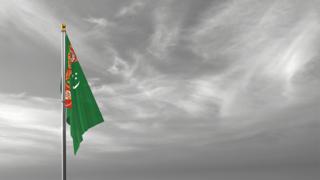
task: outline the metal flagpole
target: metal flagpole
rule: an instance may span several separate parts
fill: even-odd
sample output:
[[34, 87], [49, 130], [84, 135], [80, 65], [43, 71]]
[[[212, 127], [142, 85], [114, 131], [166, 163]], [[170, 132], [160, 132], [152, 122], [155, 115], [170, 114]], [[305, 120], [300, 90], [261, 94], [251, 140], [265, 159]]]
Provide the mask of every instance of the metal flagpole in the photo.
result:
[[62, 110], [62, 180], [66, 180], [66, 117], [65, 100], [65, 57], [65, 42], [66, 30], [66, 26], [65, 24], [61, 24], [61, 80], [62, 78], [61, 84], [61, 88], [62, 88], [61, 92]]

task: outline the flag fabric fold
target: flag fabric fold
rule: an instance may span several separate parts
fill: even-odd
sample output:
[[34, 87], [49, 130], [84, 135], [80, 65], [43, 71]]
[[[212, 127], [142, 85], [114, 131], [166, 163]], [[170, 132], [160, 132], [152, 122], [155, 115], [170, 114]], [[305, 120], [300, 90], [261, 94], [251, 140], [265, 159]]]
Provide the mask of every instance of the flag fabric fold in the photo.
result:
[[73, 140], [74, 154], [76, 154], [83, 139], [83, 135], [87, 130], [104, 121], [101, 113], [89, 86], [84, 73], [81, 67], [74, 50], [69, 39], [67, 35], [65, 37], [65, 53], [66, 57], [65, 72], [65, 103], [67, 122], [70, 126], [71, 136]]

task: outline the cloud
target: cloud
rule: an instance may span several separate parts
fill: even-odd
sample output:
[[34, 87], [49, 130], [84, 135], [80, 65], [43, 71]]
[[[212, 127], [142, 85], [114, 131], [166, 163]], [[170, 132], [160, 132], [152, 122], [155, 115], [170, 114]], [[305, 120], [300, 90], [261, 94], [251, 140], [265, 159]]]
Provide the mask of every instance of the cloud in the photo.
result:
[[7, 28], [11, 26], [8, 25], [14, 25], [20, 27], [20, 31], [32, 37], [39, 36], [44, 39], [50, 42], [54, 46], [58, 44], [56, 40], [60, 38], [58, 33], [59, 31], [59, 20], [49, 13], [51, 12], [46, 10], [46, 7], [34, 1], [24, 1], [20, 0], [14, 1], [8, 1], [2, 0], [1, 3], [2, 5], [0, 9], [1, 14], [0, 18], [4, 19], [0, 22], [0, 25]]
[[108, 69], [109, 72], [113, 74], [117, 74], [121, 73], [125, 74], [127, 73], [129, 69], [129, 65], [123, 60], [117, 56], [114, 57], [114, 62], [112, 66]]
[[[223, 66], [220, 74], [208, 74], [200, 78], [207, 82], [211, 82], [213, 91], [211, 92], [223, 92], [216, 95], [221, 101], [221, 112], [223, 115], [241, 113], [247, 113], [258, 108], [267, 108], [273, 106], [278, 106], [287, 105], [296, 99], [293, 94], [298, 87], [293, 82], [295, 76], [304, 69], [304, 65], [313, 60], [317, 53], [311, 48], [318, 42], [317, 38], [319, 31], [319, 27], [313, 11], [301, 11], [297, 14], [291, 13], [298, 8], [294, 5], [285, 5], [279, 2], [269, 2], [255, 3], [252, 1], [243, 2], [231, 3], [227, 2], [222, 5], [224, 8], [214, 11], [218, 7], [214, 7], [203, 14], [204, 18], [196, 27], [192, 28], [190, 39], [193, 43], [193, 51], [209, 63], [220, 61]], [[248, 11], [246, 8], [249, 4], [253, 7]], [[284, 22], [283, 19], [290, 19]], [[236, 14], [237, 18], [233, 18]]]
[[122, 7], [116, 15], [116, 17], [121, 17], [130, 16], [135, 14], [143, 8], [144, 8], [145, 5], [146, 4], [141, 1], [134, 1], [134, 2], [126, 6]]
[[95, 18], [91, 17], [89, 18], [83, 19], [88, 22], [97, 25], [95, 26], [103, 27], [112, 26], [115, 24], [111, 22], [110, 22], [104, 18]]
[[[1, 153], [7, 154], [6, 162], [0, 161], [8, 166], [17, 166], [17, 161], [24, 159], [32, 164], [41, 162], [41, 159], [35, 158], [33, 157], [37, 154], [43, 154], [43, 153], [54, 154], [56, 144], [58, 142], [59, 132], [60, 118], [58, 109], [59, 105], [59, 101], [54, 99], [46, 98], [38, 98], [28, 97], [24, 95], [9, 95], [1, 94], [0, 97], [1, 101], [0, 106], [1, 111], [0, 116], [1, 121], [0, 125], [3, 129], [0, 135], [0, 140], [2, 145], [0, 149]], [[22, 166], [26, 164], [21, 163]], [[38, 150], [38, 153], [34, 152]]]
[[[61, 133], [61, 105], [59, 100], [57, 99], [38, 97], [32, 97], [21, 94], [0, 94], [0, 117], [1, 121], [0, 126], [2, 130], [0, 134], [0, 141], [2, 145], [0, 149], [0, 152], [6, 154], [5, 160], [0, 162], [0, 164], [5, 163], [6, 166], [15, 166], [37, 165], [46, 161], [52, 161], [52, 156], [56, 156], [60, 153], [59, 148]], [[127, 145], [121, 145], [114, 141], [114, 137], [108, 137], [104, 134], [100, 134], [96, 132], [91, 132], [86, 134], [85, 141], [93, 141], [88, 146], [96, 146], [99, 144], [103, 150], [107, 143], [108, 148], [107, 152], [118, 152], [131, 150], [131, 147]], [[70, 154], [72, 149], [70, 146], [72, 141], [69, 135], [69, 129], [67, 126], [67, 133], [68, 147]], [[45, 154], [50, 156], [43, 160], [40, 157]], [[25, 162], [30, 162], [27, 164], [20, 161], [25, 158]], [[85, 148], [83, 144], [83, 149], [91, 149], [89, 148]]]
[[18, 37], [13, 32], [18, 32], [19, 36], [24, 35], [36, 44], [38, 43], [42, 44], [49, 45], [52, 51], [56, 52], [60, 47], [60, 23], [67, 23], [67, 31], [79, 57], [80, 61], [92, 70], [99, 69], [101, 70], [101, 64], [103, 61], [96, 62], [102, 58], [101, 51], [97, 50], [93, 45], [88, 42], [93, 39], [107, 39], [108, 37], [106, 33], [108, 29], [105, 27], [112, 27], [116, 24], [106, 19], [108, 18], [82, 17], [80, 19], [95, 25], [88, 30], [88, 28], [84, 28], [80, 23], [79, 19], [71, 15], [73, 11], [68, 11], [70, 17], [63, 17], [55, 14], [62, 14], [65, 12], [60, 12], [55, 9], [49, 9], [44, 2], [16, 0], [18, 1], [1, 1], [2, 6], [0, 8], [0, 16], [3, 20], [0, 24], [3, 27], [8, 30], [2, 33], [5, 36], [10, 39], [11, 42], [19, 41]]
[[[70, 166], [70, 177], [98, 179], [111, 174], [117, 179], [140, 179], [137, 174], [146, 175], [150, 172], [151, 180], [157, 174], [163, 179], [178, 179], [190, 172], [196, 180], [208, 174], [208, 179], [217, 177], [212, 172], [247, 170], [251, 173], [257, 169], [268, 170], [285, 168], [296, 169], [315, 167], [318, 163], [318, 138], [319, 80], [319, 29], [316, 6], [310, 1], [287, 3], [290, 1], [210, 1], [200, 0], [196, 2], [187, 1], [165, 1], [150, 3], [136, 1], [125, 4], [119, 1], [91, 2], [89, 9], [86, 2], [74, 2], [64, 3], [51, 1], [41, 4], [35, 1], [15, 3], [3, 1], [0, 11], [0, 23], [1, 53], [4, 65], [1, 70], [4, 84], [3, 89], [20, 93], [14, 95], [0, 94], [0, 128], [1, 153], [7, 156], [0, 163], [6, 165], [1, 171], [15, 171], [17, 166], [25, 166], [25, 171], [36, 169], [44, 173], [58, 162], [60, 155], [60, 104], [58, 99], [59, 53], [28, 45], [39, 42], [39, 37], [58, 49], [59, 38], [58, 19], [65, 19], [70, 27], [68, 32], [106, 122], [87, 133], [80, 149], [81, 156], [68, 155]], [[88, 166], [95, 169], [94, 176], [88, 172]], [[43, 26], [46, 34], [33, 26]], [[53, 98], [43, 97], [42, 92], [47, 92]], [[68, 150], [72, 149], [69, 137]], [[34, 72], [33, 78], [25, 78]]]
[[163, 8], [158, 8], [154, 13], [154, 31], [150, 38], [150, 44], [148, 48], [147, 49], [151, 54], [157, 57], [162, 59], [166, 56], [168, 52], [171, 47], [175, 46], [179, 36], [179, 25], [177, 24], [171, 23], [171, 20], [169, 15], [168, 14], [168, 9], [165, 7], [161, 7]]

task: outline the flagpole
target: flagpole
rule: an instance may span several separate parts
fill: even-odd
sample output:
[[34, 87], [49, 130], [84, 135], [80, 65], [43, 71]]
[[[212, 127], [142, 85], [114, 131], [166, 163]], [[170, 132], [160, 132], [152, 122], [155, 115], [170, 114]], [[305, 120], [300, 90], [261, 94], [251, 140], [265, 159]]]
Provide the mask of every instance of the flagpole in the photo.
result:
[[61, 178], [62, 180], [66, 180], [66, 118], [65, 113], [66, 115], [65, 102], [65, 59], [66, 55], [65, 54], [65, 42], [66, 30], [66, 26], [65, 24], [61, 24], [61, 77], [62, 81], [61, 82], [62, 86], [61, 84], [62, 91], [61, 89], [62, 113], [62, 156], [62, 174]]

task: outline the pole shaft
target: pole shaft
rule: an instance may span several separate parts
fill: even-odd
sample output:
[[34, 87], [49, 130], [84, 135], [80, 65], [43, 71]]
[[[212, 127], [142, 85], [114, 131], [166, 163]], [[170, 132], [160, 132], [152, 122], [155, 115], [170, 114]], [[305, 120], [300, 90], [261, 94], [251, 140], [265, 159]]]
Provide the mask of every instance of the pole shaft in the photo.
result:
[[62, 88], [61, 92], [62, 110], [62, 152], [62, 174], [62, 180], [66, 180], [66, 118], [65, 99], [65, 56], [65, 34], [66, 36], [65, 26], [63, 23], [61, 26], [61, 80], [61, 88]]

